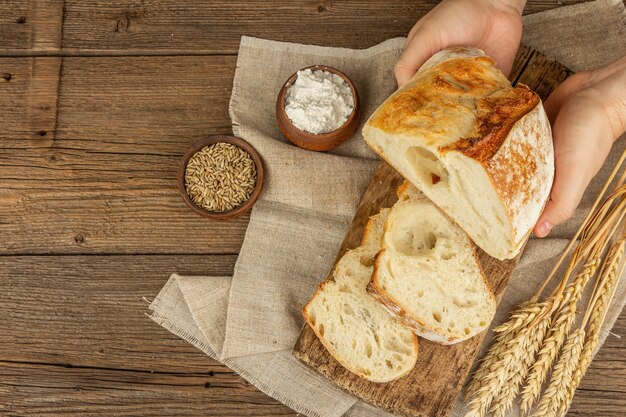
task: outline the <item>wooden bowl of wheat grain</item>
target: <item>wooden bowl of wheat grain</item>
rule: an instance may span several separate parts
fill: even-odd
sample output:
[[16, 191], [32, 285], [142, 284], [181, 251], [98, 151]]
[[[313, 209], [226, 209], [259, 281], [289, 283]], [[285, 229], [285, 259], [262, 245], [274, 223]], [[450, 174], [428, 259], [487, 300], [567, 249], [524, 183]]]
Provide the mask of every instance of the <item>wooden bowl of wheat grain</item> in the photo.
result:
[[[190, 146], [181, 159], [177, 177], [179, 192], [184, 202], [192, 211], [206, 218], [218, 220], [227, 220], [236, 218], [248, 212], [256, 202], [261, 193], [264, 179], [264, 170], [262, 160], [255, 148], [244, 140], [235, 136], [217, 135], [201, 139]], [[253, 162], [255, 176], [254, 185], [237, 178], [249, 176], [250, 164], [247, 157]], [[230, 175], [229, 166], [236, 173], [246, 175]], [[243, 160], [246, 167], [242, 170], [240, 166]]]

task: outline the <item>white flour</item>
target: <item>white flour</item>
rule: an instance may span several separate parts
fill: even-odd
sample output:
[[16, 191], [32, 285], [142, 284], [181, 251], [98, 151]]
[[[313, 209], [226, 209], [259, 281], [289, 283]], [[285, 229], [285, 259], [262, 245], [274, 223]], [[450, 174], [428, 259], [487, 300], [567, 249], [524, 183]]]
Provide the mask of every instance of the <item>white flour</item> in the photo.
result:
[[286, 103], [285, 108], [287, 116], [298, 129], [314, 134], [328, 133], [342, 126], [354, 110], [354, 98], [348, 84], [339, 76], [327, 71], [306, 69], [299, 71], [296, 80], [286, 93]]

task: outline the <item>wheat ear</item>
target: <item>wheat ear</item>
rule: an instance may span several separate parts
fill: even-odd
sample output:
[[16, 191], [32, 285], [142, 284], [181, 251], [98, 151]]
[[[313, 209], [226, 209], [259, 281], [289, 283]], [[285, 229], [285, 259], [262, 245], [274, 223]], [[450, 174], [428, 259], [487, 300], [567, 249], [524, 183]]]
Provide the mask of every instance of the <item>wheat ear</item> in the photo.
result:
[[[483, 385], [482, 380], [491, 372], [492, 368], [495, 369], [495, 364], [502, 359], [503, 355], [506, 351], [509, 344], [516, 336], [518, 332], [505, 330], [496, 334], [494, 340], [471, 379], [468, 383], [465, 390], [465, 398], [467, 399], [475, 395], [480, 387]], [[539, 304], [536, 300], [529, 300], [520, 304], [511, 315], [511, 319], [502, 325], [503, 326], [509, 323], [513, 323], [519, 320], [519, 317], [523, 316], [523, 312], [536, 309]], [[527, 314], [523, 325], [529, 324], [534, 319], [535, 315]]]
[[575, 320], [577, 304], [581, 297], [582, 291], [596, 271], [600, 263], [600, 256], [595, 256], [587, 261], [582, 269], [571, 283], [566, 288], [559, 306], [558, 312], [554, 319], [554, 323], [540, 349], [536, 361], [532, 366], [525, 385], [522, 391], [521, 411], [524, 414], [528, 413], [541, 392], [542, 385], [561, 347]]
[[525, 350], [530, 340], [529, 331], [525, 330], [516, 335], [508, 344], [499, 361], [496, 362], [488, 374], [482, 380], [482, 384], [469, 404], [469, 410], [465, 417], [483, 417], [488, 410], [494, 398], [499, 392], [505, 381], [506, 376], [509, 372], [511, 368], [521, 361], [522, 354]]
[[535, 356], [541, 345], [552, 320], [550, 315], [546, 314], [531, 331], [530, 342], [527, 347], [518, 366], [509, 373], [504, 384], [499, 393], [493, 401], [490, 411], [495, 417], [503, 417], [512, 405], [519, 392], [520, 387], [524, 381], [529, 370], [535, 359]]
[[542, 307], [542, 303], [539, 303], [534, 300], [530, 300], [530, 302], [524, 303], [513, 312], [510, 319], [506, 322], [492, 329], [496, 333], [500, 333], [513, 331], [521, 328], [532, 322], [543, 310]]
[[586, 336], [579, 362], [573, 373], [566, 399], [559, 411], [564, 415], [569, 408], [574, 397], [575, 392], [592, 361], [593, 355], [599, 343], [599, 336], [601, 327], [612, 297], [624, 267], [625, 243], [624, 238], [612, 245], [604, 263], [608, 265], [607, 269], [602, 271], [600, 281], [597, 290], [598, 296], [591, 299], [582, 327], [587, 323]]
[[554, 368], [549, 384], [540, 400], [536, 411], [534, 417], [552, 417], [556, 415], [562, 403], [566, 400], [568, 393], [569, 383], [578, 363], [582, 351], [585, 338], [585, 329], [579, 328], [569, 335], [565, 343], [561, 354]]
[[[528, 351], [533, 342], [533, 337], [537, 324], [531, 318], [531, 322], [525, 325], [522, 330], [513, 330], [509, 332], [500, 333], [501, 339], [496, 342], [496, 345], [504, 345], [498, 347], [498, 356], [491, 359], [482, 364], [481, 368], [487, 369], [481, 373], [480, 380], [480, 386], [476, 391], [473, 398], [468, 405], [469, 409], [465, 417], [483, 417], [489, 409], [495, 397], [499, 394], [506, 382], [507, 376], [512, 375], [516, 368], [521, 362]], [[538, 314], [542, 314], [552, 308], [552, 299], [541, 303], [542, 311]]]

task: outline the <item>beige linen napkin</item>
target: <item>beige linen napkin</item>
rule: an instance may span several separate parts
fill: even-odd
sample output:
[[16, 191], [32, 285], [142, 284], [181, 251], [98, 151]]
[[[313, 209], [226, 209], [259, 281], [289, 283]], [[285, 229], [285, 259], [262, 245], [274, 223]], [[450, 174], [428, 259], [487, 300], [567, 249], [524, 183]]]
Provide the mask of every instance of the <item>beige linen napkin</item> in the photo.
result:
[[[350, 76], [360, 92], [364, 115], [361, 122], [395, 89], [392, 67], [404, 45], [404, 38], [392, 39], [369, 49], [357, 50], [293, 44], [242, 37], [230, 108], [234, 133], [252, 143], [264, 158], [267, 174], [264, 193], [254, 209], [233, 277], [186, 277], [173, 275], [150, 306], [152, 319], [214, 358], [223, 362], [261, 390], [301, 413], [310, 416], [384, 416], [389, 415], [344, 392], [316, 373], [298, 362], [290, 353], [303, 323], [300, 310], [322, 278], [326, 276], [364, 190], [378, 162], [358, 134], [330, 154], [303, 151], [286, 143], [277, 129], [274, 118], [275, 99], [282, 82], [299, 68], [314, 64], [325, 64], [339, 68]], [[525, 17], [525, 42], [573, 69], [590, 68], [610, 62], [626, 53], [625, 11], [622, 0], [600, 0], [595, 2]], [[589, 189], [576, 217], [549, 239], [531, 239], [497, 313], [494, 325], [503, 321], [512, 307], [529, 296], [546, 274], [598, 191], [612, 164], [624, 147], [624, 140], [616, 145], [607, 164]], [[622, 281], [601, 335], [604, 340], [626, 301], [626, 286]], [[459, 401], [452, 415], [462, 415], [465, 405]]]

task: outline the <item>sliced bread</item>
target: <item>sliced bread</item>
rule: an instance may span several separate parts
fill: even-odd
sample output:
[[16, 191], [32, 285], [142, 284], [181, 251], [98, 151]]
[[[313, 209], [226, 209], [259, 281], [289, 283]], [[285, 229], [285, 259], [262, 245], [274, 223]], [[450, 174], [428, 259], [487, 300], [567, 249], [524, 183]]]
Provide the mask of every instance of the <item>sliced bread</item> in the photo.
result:
[[375, 259], [374, 273], [368, 286], [368, 292], [388, 308], [389, 312], [422, 337], [442, 344], [454, 344], [467, 339], [486, 329], [492, 321], [496, 308], [496, 303], [477, 258], [473, 244], [464, 232], [416, 189], [411, 186], [405, 185], [399, 189], [399, 200], [390, 211], [387, 217], [380, 251]]
[[554, 158], [550, 125], [539, 96], [524, 85], [513, 87], [491, 58], [478, 49], [457, 47], [444, 50], [432, 56], [410, 81], [387, 99], [372, 115], [361, 131], [368, 145], [454, 220], [485, 252], [498, 259], [508, 259], [517, 255], [537, 220], [549, 196], [554, 174]]
[[389, 209], [384, 209], [377, 215], [371, 217], [366, 227], [362, 243], [359, 248], [349, 251], [339, 260], [333, 272], [333, 280], [328, 280], [322, 283], [312, 298], [303, 309], [303, 314], [307, 322], [333, 357], [348, 370], [368, 380], [375, 382], [387, 382], [404, 376], [415, 366], [418, 353], [418, 341], [416, 335], [388, 313], [384, 307], [365, 291], [372, 274], [374, 258], [380, 247], [382, 231]]

